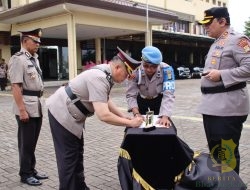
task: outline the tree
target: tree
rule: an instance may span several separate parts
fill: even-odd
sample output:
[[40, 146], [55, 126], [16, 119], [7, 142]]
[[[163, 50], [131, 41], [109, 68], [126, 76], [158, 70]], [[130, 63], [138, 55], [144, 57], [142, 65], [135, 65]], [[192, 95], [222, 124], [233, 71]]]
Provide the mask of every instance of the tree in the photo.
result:
[[249, 37], [250, 37], [250, 16], [248, 21], [245, 21], [245, 27], [244, 34]]

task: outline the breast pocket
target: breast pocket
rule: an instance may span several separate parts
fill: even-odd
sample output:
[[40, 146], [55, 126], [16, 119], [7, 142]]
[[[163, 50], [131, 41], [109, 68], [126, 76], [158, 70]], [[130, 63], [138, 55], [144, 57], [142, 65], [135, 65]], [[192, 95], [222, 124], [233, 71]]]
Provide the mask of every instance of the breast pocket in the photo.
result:
[[37, 78], [37, 72], [34, 66], [29, 66], [27, 69], [26, 74], [27, 72], [27, 78], [30, 80], [36, 80]]
[[148, 86], [147, 88], [145, 81], [146, 80], [142, 80], [140, 84], [139, 83], [139, 88], [141, 92], [147, 91]]
[[219, 69], [221, 60], [222, 52], [214, 52], [211, 57], [209, 65], [210, 69]]
[[163, 90], [163, 81], [162, 83], [161, 81], [157, 83], [156, 86], [156, 90], [158, 94], [162, 92]]

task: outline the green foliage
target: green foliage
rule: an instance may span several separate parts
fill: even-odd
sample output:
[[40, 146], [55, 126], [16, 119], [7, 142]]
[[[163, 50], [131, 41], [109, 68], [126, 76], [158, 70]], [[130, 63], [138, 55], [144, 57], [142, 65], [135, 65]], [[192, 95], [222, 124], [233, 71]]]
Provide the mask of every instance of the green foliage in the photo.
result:
[[248, 21], [245, 21], [245, 27], [244, 34], [249, 37], [250, 37], [250, 16]]

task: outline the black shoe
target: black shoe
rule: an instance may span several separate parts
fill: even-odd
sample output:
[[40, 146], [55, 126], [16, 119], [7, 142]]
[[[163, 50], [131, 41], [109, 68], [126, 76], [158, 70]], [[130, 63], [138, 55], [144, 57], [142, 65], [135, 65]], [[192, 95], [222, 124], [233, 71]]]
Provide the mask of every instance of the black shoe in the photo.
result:
[[36, 173], [38, 174], [34, 174], [34, 176], [32, 176], [39, 180], [48, 179], [48, 176], [46, 174], [42, 174]]
[[37, 179], [33, 177], [27, 177], [29, 178], [21, 179], [22, 184], [23, 183], [25, 183], [32, 186], [38, 186], [43, 184]]

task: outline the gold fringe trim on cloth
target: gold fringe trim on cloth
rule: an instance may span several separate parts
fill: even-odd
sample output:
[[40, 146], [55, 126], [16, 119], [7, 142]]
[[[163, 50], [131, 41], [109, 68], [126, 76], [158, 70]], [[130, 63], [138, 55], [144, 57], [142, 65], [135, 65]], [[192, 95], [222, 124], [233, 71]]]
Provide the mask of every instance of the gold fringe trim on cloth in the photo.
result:
[[140, 184], [141, 184], [144, 189], [147, 190], [156, 190], [146, 182], [137, 172], [133, 169], [132, 175], [135, 180]]
[[124, 149], [120, 148], [119, 155], [119, 156], [129, 160], [131, 160], [131, 158], [128, 152]]
[[[148, 184], [135, 170], [136, 169], [133, 169], [132, 176], [138, 183], [142, 185], [142, 187], [146, 190], [156, 190]], [[128, 152], [124, 149], [120, 148], [119, 152], [119, 156], [124, 158], [128, 160], [131, 160], [131, 158]]]
[[[175, 183], [180, 182], [181, 179], [184, 173], [184, 169], [180, 174], [176, 176], [174, 181]], [[193, 160], [192, 161], [188, 166], [188, 169], [190, 172], [193, 166], [193, 164], [195, 164]], [[194, 152], [194, 154], [193, 159], [199, 156], [201, 153], [197, 151], [198, 152]]]

